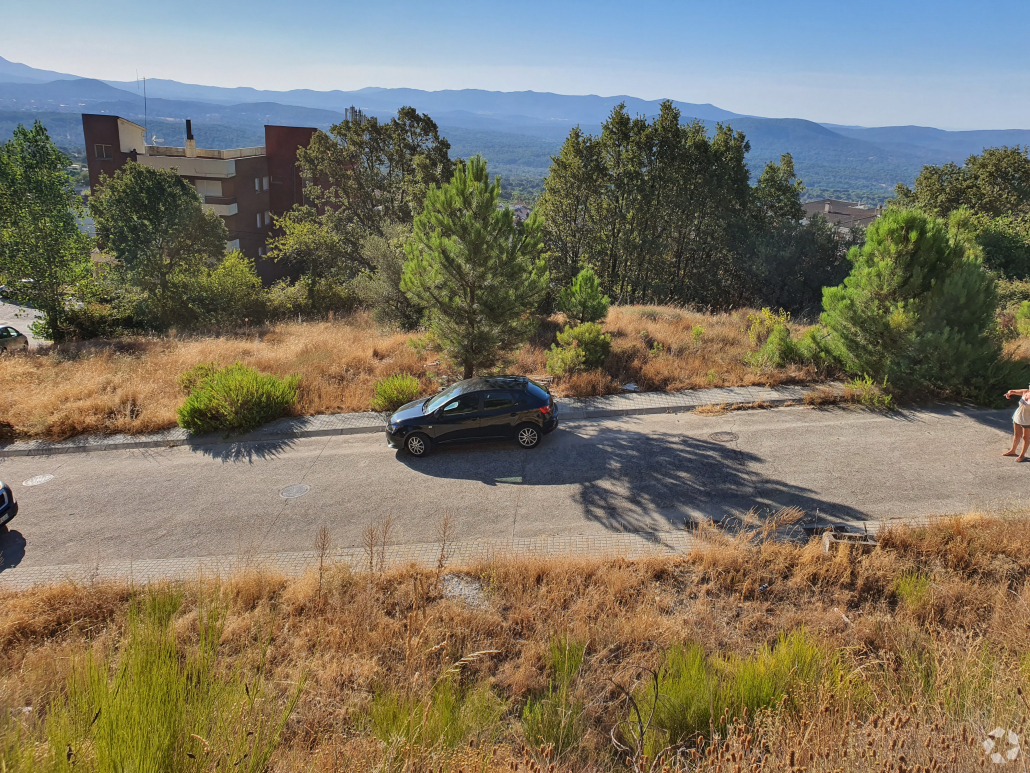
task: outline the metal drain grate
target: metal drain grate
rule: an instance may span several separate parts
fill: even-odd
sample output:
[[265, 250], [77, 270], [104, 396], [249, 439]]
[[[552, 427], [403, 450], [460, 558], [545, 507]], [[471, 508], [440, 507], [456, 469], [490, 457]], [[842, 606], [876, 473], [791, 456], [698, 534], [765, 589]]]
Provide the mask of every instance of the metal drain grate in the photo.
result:
[[294, 484], [283, 488], [280, 492], [280, 496], [286, 499], [297, 498], [307, 493], [310, 489], [309, 485], [301, 484]]
[[708, 437], [710, 441], [721, 443], [730, 443], [738, 440], [738, 436], [736, 433], [725, 431], [711, 433]]
[[25, 486], [30, 487], [44, 484], [53, 480], [55, 476], [51, 474], [42, 474], [30, 478], [24, 481], [22, 485]]

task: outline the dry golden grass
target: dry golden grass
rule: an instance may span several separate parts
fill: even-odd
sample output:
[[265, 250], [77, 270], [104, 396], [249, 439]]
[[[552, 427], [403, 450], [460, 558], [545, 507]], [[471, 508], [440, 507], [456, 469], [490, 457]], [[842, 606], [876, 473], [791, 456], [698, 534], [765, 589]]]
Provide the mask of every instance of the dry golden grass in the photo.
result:
[[[759, 385], [772, 386], [789, 383], [806, 383], [822, 380], [821, 376], [813, 366], [791, 365], [784, 368], [755, 368], [744, 360], [755, 348], [748, 336], [748, 316], [755, 310], [743, 309], [726, 313], [710, 314], [663, 306], [620, 306], [611, 308], [602, 326], [612, 337], [612, 350], [602, 370], [572, 376], [554, 383], [554, 391], [560, 395], [581, 396], [618, 393], [622, 384], [633, 382], [645, 391], [669, 391], [715, 387]], [[563, 318], [559, 315], [550, 321], [539, 336], [521, 349], [514, 361], [515, 373], [540, 374], [545, 372], [547, 351]], [[808, 329], [803, 325], [795, 325], [797, 335]]]
[[[1029, 709], [1019, 694], [1030, 688], [1030, 517], [975, 515], [937, 521], [925, 528], [891, 527], [873, 552], [824, 554], [820, 542], [798, 545], [709, 532], [707, 547], [682, 557], [623, 560], [537, 558], [483, 561], [463, 569], [484, 588], [484, 606], [444, 598], [435, 571], [414, 567], [362, 575], [336, 565], [295, 580], [255, 570], [222, 581], [181, 585], [185, 600], [174, 620], [175, 635], [186, 650], [196, 645], [198, 603], [219, 598], [226, 617], [220, 648], [232, 668], [254, 668], [267, 641], [268, 671], [285, 696], [303, 673], [309, 678], [273, 762], [272, 770], [561, 771], [651, 770], [649, 761], [615, 752], [610, 733], [628, 715], [627, 703], [615, 683], [629, 687], [634, 676], [660, 666], [669, 645], [693, 641], [714, 657], [746, 657], [782, 634], [804, 628], [840, 665], [809, 692], [750, 716], [712, 716], [712, 742], [690, 743], [662, 769], [682, 771], [969, 771], [986, 759], [980, 744], [997, 724], [1021, 732]], [[118, 645], [133, 590], [117, 584], [59, 586], [20, 592], [0, 591], [0, 712], [32, 705], [19, 722], [40, 722], [76, 657]], [[491, 728], [449, 749], [378, 740], [370, 731], [369, 708], [387, 691], [424, 698], [448, 671], [466, 687], [487, 686], [506, 706]], [[556, 638], [583, 642], [586, 654], [574, 685], [584, 729], [571, 752], [562, 756], [526, 745], [519, 721], [526, 699], [547, 692], [547, 649]], [[914, 576], [918, 593], [901, 589]]]
[[[387, 376], [406, 372], [419, 378], [424, 395], [437, 391], [440, 379], [457, 379], [459, 371], [430, 349], [408, 345], [415, 336], [379, 327], [364, 313], [340, 321], [298, 324], [290, 323], [217, 337], [153, 337], [74, 343], [0, 360], [0, 386], [6, 398], [0, 406], [0, 435], [61, 440], [82, 433], [147, 433], [172, 427], [183, 396], [177, 384], [179, 375], [198, 363], [215, 362], [225, 365], [238, 361], [274, 375], [301, 374], [298, 416], [369, 410], [375, 382]], [[748, 311], [709, 315], [668, 307], [612, 307], [604, 328], [613, 335], [613, 347], [604, 370], [576, 374], [553, 385], [557, 396], [591, 396], [617, 393], [624, 383], [633, 382], [646, 391], [760, 384], [801, 383], [821, 378], [813, 367], [755, 368], [745, 363], [745, 355], [754, 348], [746, 333]], [[544, 321], [535, 337], [498, 366], [498, 371], [528, 375], [545, 374], [546, 352], [564, 321], [560, 316]]]
[[46, 354], [11, 357], [0, 363], [0, 386], [8, 397], [0, 409], [0, 425], [21, 436], [60, 439], [83, 433], [140, 433], [161, 430], [176, 425], [176, 409], [183, 399], [177, 377], [197, 363], [215, 362], [225, 365], [238, 361], [264, 372], [280, 375], [298, 374], [302, 376], [297, 414], [306, 415], [369, 410], [375, 382], [394, 373], [409, 373], [419, 377], [424, 394], [431, 394], [438, 388], [427, 374], [428, 354], [419, 355], [408, 343], [409, 335], [380, 329], [364, 314], [339, 322], [284, 324], [234, 336], [177, 338], [173, 336], [76, 343], [51, 348]]

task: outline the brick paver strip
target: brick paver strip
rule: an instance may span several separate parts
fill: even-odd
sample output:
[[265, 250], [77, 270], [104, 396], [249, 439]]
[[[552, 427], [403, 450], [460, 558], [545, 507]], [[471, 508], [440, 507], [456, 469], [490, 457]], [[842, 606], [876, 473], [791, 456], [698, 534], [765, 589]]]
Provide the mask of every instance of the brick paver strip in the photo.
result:
[[[205, 576], [224, 577], [246, 570], [262, 570], [297, 576], [318, 565], [318, 554], [312, 551], [257, 555], [215, 556], [143, 560], [126, 562], [0, 568], [0, 589], [17, 589], [62, 582], [187, 580]], [[481, 539], [448, 543], [445, 558], [447, 569], [459, 569], [480, 560], [515, 557], [622, 558], [628, 559], [686, 553], [706, 543], [689, 530], [670, 532], [629, 532], [592, 535], [570, 535], [507, 539]], [[386, 567], [396, 567], [409, 565], [436, 566], [441, 552], [440, 542], [392, 545], [385, 548]], [[342, 548], [331, 552], [330, 561], [359, 570], [368, 567], [368, 554], [361, 548]], [[883, 520], [851, 523], [852, 529], [865, 530], [874, 535], [887, 525]], [[927, 525], [935, 518], [904, 519], [906, 524], [914, 526]], [[378, 551], [374, 560], [378, 569]]]
[[[38, 440], [17, 442], [0, 446], [0, 457], [35, 456], [114, 450], [189, 446], [193, 447], [226, 443], [249, 443], [284, 439], [383, 432], [387, 414], [365, 412], [288, 418], [274, 421], [253, 432], [228, 438], [220, 434], [192, 436], [180, 427], [149, 435], [86, 435], [59, 442]], [[564, 421], [689, 411], [708, 405], [740, 406], [761, 403], [771, 406], [803, 401], [805, 394], [828, 386], [838, 392], [842, 386], [834, 383], [816, 388], [794, 387], [745, 387], [717, 388], [676, 392], [640, 392], [588, 398], [557, 398], [559, 419]]]
[[[130, 580], [142, 582], [164, 579], [189, 579], [201, 576], [225, 576], [250, 569], [261, 569], [296, 576], [317, 565], [318, 555], [311, 551], [281, 553], [253, 556], [218, 556], [145, 560], [126, 562], [25, 567], [13, 567], [0, 571], [0, 588], [15, 589], [64, 581], [87, 582], [110, 580]], [[450, 543], [446, 547], [446, 562], [449, 567], [459, 567], [478, 560], [501, 556], [566, 556], [639, 558], [647, 555], [685, 552], [696, 543], [696, 538], [688, 531], [674, 532], [623, 533], [604, 535], [580, 535], [506, 539], [483, 539]], [[386, 547], [385, 562], [388, 568], [413, 564], [435, 566], [440, 558], [441, 543], [413, 543]], [[335, 550], [330, 559], [358, 570], [368, 565], [368, 555], [361, 547]], [[375, 559], [378, 568], [378, 554]]]

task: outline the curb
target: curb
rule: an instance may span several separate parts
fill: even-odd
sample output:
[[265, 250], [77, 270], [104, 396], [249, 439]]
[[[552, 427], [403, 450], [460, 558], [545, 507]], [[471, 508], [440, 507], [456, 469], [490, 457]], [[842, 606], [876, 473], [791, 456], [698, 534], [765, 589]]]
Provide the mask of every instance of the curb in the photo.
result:
[[[354, 423], [350, 426], [323, 426], [290, 428], [289, 424], [330, 423], [336, 417], [324, 416], [293, 418], [279, 421], [287, 426], [276, 428], [274, 423], [254, 432], [232, 437], [216, 434], [192, 437], [183, 430], [177, 429], [135, 439], [130, 436], [115, 436], [105, 440], [103, 436], [85, 436], [62, 442], [30, 441], [0, 446], [0, 458], [9, 458], [109, 451], [185, 447], [196, 448], [214, 445], [272, 442], [283, 440], [385, 432], [386, 418], [377, 414], [342, 414]], [[616, 408], [587, 408], [569, 407], [564, 398], [559, 398], [559, 418], [564, 421], [576, 421], [642, 415], [669, 414], [691, 412], [706, 406], [721, 406], [729, 409], [747, 406], [775, 407], [799, 402], [809, 390], [795, 390], [789, 395], [763, 397], [759, 399], [751, 397], [705, 402], [693, 402], [669, 405]], [[667, 395], [671, 393], [638, 393], [642, 395]]]
[[289, 431], [259, 434], [253, 433], [227, 438], [219, 435], [194, 437], [138, 440], [132, 440], [92, 443], [57, 443], [31, 448], [16, 448], [0, 447], [0, 458], [39, 456], [121, 450], [185, 447], [201, 447], [214, 445], [269, 442], [279, 440], [383, 432], [385, 428], [385, 422], [378, 426], [351, 427]]

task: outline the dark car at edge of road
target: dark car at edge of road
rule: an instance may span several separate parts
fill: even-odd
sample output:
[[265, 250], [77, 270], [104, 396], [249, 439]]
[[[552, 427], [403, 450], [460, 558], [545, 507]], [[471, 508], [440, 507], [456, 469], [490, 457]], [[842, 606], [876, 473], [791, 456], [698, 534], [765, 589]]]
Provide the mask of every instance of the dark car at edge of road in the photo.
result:
[[2, 531], [6, 526], [18, 513], [18, 504], [14, 496], [12, 489], [5, 483], [0, 482], [0, 531]]
[[456, 383], [432, 397], [405, 404], [391, 416], [386, 429], [387, 443], [394, 448], [403, 448], [415, 457], [425, 456], [434, 445], [441, 444], [513, 439], [523, 448], [535, 448], [543, 437], [558, 426], [557, 407], [549, 391], [543, 386], [523, 376], [499, 376], [467, 379]]

